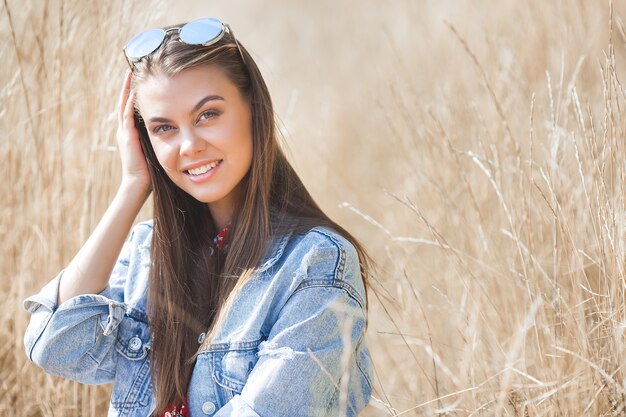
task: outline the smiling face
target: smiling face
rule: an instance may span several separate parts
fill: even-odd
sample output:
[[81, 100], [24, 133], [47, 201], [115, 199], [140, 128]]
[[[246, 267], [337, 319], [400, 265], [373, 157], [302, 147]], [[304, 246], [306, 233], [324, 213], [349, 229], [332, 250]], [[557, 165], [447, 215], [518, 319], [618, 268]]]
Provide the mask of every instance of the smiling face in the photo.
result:
[[171, 77], [161, 74], [149, 77], [137, 84], [137, 103], [157, 159], [169, 177], [176, 185], [199, 201], [207, 203], [218, 227], [223, 227], [231, 218], [238, 195], [241, 191], [241, 181], [251, 166], [253, 149], [250, 106], [237, 88], [217, 65], [206, 65], [185, 70]]

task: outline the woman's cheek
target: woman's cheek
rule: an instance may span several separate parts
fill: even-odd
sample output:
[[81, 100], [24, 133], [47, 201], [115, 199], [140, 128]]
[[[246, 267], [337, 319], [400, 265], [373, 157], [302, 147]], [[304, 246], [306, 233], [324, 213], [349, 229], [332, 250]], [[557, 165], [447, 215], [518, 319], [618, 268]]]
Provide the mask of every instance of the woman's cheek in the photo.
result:
[[176, 164], [172, 147], [162, 142], [158, 141], [153, 141], [153, 148], [157, 159], [160, 165], [167, 171], [172, 168], [175, 168]]

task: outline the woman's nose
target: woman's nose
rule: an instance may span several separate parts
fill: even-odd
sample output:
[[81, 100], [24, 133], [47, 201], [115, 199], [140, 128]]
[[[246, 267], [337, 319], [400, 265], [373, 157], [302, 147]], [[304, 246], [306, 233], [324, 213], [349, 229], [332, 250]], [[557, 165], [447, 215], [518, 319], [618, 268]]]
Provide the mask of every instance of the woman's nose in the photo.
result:
[[207, 142], [203, 138], [196, 134], [193, 129], [187, 129], [181, 131], [182, 140], [180, 147], [180, 155], [188, 155], [196, 153], [204, 150], [207, 146]]

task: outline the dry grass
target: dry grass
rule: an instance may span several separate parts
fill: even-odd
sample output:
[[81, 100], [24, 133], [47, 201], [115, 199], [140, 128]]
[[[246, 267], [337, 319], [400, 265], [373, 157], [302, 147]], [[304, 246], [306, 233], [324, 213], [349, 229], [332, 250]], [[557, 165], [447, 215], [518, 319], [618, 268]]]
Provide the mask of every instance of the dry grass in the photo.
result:
[[42, 286], [70, 259], [106, 207], [120, 176], [114, 145], [116, 93], [125, 68], [120, 45], [138, 29], [204, 15], [221, 15], [256, 55], [274, 96], [294, 164], [327, 211], [365, 242], [383, 268], [373, 287], [369, 341], [376, 365], [375, 399], [365, 415], [405, 415], [614, 416], [626, 414], [625, 333], [626, 158], [623, 72], [625, 68], [626, 4], [599, 1], [479, 0], [466, 4], [449, 0], [422, 2], [293, 2], [235, 3], [198, 10], [194, 0], [173, 7], [156, 1], [127, 6], [120, 0], [107, 3], [62, 1], [25, 4], [10, 0], [0, 4], [0, 86], [2, 143], [1, 269], [6, 272], [0, 288], [3, 295], [0, 342], [0, 415], [49, 416], [104, 416], [110, 388], [84, 386], [47, 376], [25, 358], [21, 339], [29, 316], [21, 310], [21, 300]]

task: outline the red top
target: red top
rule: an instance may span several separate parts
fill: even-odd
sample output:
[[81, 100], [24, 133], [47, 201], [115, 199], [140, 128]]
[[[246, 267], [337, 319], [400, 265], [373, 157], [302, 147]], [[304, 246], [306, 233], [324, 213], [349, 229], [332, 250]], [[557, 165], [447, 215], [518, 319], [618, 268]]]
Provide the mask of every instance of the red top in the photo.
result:
[[[168, 407], [163, 413], [160, 417], [189, 417], [188, 402], [186, 398], [184, 401], [177, 404], [173, 404]], [[228, 233], [231, 226], [229, 222], [213, 239], [213, 240], [218, 249], [228, 249]]]
[[227, 249], [228, 247], [228, 235], [231, 224], [229, 222], [213, 239], [214, 242], [218, 249]]

